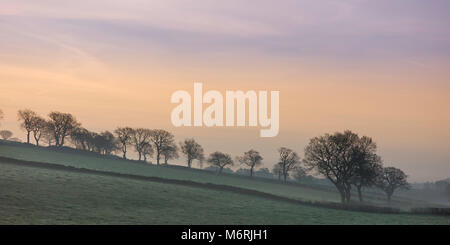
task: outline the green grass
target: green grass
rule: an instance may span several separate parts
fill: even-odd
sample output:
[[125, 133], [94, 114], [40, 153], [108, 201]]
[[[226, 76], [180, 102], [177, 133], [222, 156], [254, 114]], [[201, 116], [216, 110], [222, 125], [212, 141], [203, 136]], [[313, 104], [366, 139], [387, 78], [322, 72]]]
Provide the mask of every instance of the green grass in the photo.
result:
[[96, 170], [117, 172], [119, 173], [158, 177], [172, 179], [189, 180], [204, 183], [209, 183], [229, 185], [251, 189], [301, 200], [330, 201], [340, 201], [339, 196], [337, 192], [311, 188], [264, 181], [259, 179], [252, 179], [235, 176], [223, 175], [219, 176], [205, 171], [192, 171], [185, 169], [165, 167], [148, 164], [143, 164], [117, 159], [111, 159], [74, 153], [62, 153], [36, 147], [30, 147], [19, 145], [5, 145], [0, 143], [0, 156], [29, 161], [45, 162], [58, 164], [80, 168], [86, 168]]
[[441, 216], [394, 214], [376, 214], [346, 211], [292, 204], [229, 192], [189, 187], [90, 174], [21, 166], [5, 163], [0, 163], [0, 224], [450, 224], [449, 218]]
[[[250, 179], [242, 176], [224, 175], [217, 176], [213, 173], [205, 171], [197, 171], [184, 168], [179, 168], [167, 167], [138, 163], [117, 158], [107, 158], [90, 154], [59, 152], [41, 147], [36, 147], [13, 143], [7, 143], [0, 140], [0, 156], [29, 161], [33, 161], [59, 164], [72, 167], [114, 172], [181, 180], [188, 180], [203, 183], [209, 183], [234, 186], [268, 193], [304, 201], [313, 201], [340, 202], [339, 194], [332, 188], [324, 187], [312, 188], [307, 186], [293, 185], [288, 185], [274, 181], [269, 181], [259, 178]], [[391, 206], [407, 210], [412, 207], [428, 206], [429, 204], [421, 201], [408, 199], [404, 198], [394, 197]], [[369, 204], [383, 206], [387, 205], [383, 194], [377, 193], [367, 193], [365, 199]]]

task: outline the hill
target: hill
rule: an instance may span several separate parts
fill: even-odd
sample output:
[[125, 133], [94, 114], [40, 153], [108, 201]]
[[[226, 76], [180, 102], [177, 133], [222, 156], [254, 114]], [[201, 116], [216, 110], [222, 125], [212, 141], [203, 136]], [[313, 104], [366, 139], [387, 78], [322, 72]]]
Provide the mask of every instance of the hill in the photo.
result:
[[[263, 178], [250, 178], [246, 176], [237, 175], [223, 174], [218, 176], [212, 172], [196, 169], [191, 169], [179, 166], [160, 166], [127, 160], [112, 156], [108, 157], [88, 152], [84, 152], [72, 149], [55, 149], [24, 144], [0, 141], [0, 156], [29, 161], [33, 161], [60, 164], [66, 166], [121, 173], [180, 180], [187, 180], [202, 183], [209, 183], [233, 186], [273, 194], [304, 201], [335, 202], [339, 202], [340, 198], [334, 187], [319, 185], [302, 185], [294, 183], [285, 184], [276, 180], [271, 180]], [[408, 209], [412, 207], [429, 206], [430, 204], [420, 201], [397, 197], [393, 199], [391, 205], [397, 208]], [[366, 192], [365, 199], [370, 205], [386, 206], [385, 196], [379, 192]]]
[[259, 197], [224, 191], [139, 180], [86, 173], [19, 165], [3, 160], [0, 163], [0, 224], [6, 224], [449, 224], [449, 217], [426, 215], [398, 214], [378, 214], [340, 210], [300, 205]]

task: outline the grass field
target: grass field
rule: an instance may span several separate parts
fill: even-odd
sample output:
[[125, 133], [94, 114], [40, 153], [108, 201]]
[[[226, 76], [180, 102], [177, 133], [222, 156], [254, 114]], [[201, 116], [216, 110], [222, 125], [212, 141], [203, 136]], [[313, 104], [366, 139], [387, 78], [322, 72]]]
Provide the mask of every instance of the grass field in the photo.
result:
[[373, 214], [297, 205], [224, 191], [220, 191], [128, 179], [90, 174], [21, 166], [3, 162], [0, 165], [0, 224], [450, 224], [449, 218], [441, 216], [397, 214]]
[[186, 168], [182, 169], [176, 168], [157, 166], [149, 164], [136, 163], [119, 159], [111, 159], [80, 154], [62, 153], [35, 147], [20, 146], [12, 145], [1, 145], [0, 150], [0, 156], [8, 157], [22, 160], [42, 162], [53, 163], [80, 168], [85, 168], [104, 171], [110, 171], [128, 174], [133, 174], [147, 176], [154, 176], [163, 178], [174, 179], [190, 180], [198, 182], [230, 185], [268, 192], [293, 198], [308, 200], [331, 201], [339, 201], [339, 197], [337, 193], [333, 191], [328, 191], [285, 185], [281, 183], [268, 183], [265, 181], [253, 180], [246, 178], [224, 175], [218, 176], [213, 173], [202, 171], [190, 171]]
[[[0, 156], [8, 157], [22, 160], [43, 162], [60, 164], [80, 168], [84, 168], [96, 170], [117, 172], [119, 173], [158, 177], [170, 179], [189, 180], [202, 183], [210, 183], [234, 186], [274, 194], [299, 200], [316, 201], [339, 202], [339, 195], [334, 189], [326, 187], [321, 187], [313, 188], [306, 186], [292, 185], [288, 185], [256, 178], [252, 179], [240, 176], [235, 176], [225, 175], [217, 176], [213, 173], [205, 171], [191, 170], [184, 168], [179, 168], [158, 166], [127, 161], [120, 159], [109, 159], [101, 156], [97, 156], [75, 153], [57, 152], [40, 147], [26, 146], [19, 144], [8, 144], [0, 143]], [[415, 206], [420, 206], [427, 205], [422, 202], [409, 200], [404, 198], [395, 198], [391, 205], [406, 209]], [[386, 205], [385, 196], [380, 194], [366, 195], [365, 199], [371, 203], [377, 205]]]

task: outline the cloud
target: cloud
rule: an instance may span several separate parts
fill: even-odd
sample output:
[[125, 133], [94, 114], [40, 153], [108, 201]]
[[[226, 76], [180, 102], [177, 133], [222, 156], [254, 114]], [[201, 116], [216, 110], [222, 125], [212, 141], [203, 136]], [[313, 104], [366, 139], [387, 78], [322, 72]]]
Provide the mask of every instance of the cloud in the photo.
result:
[[[55, 32], [76, 36], [86, 42], [101, 42], [114, 45], [114, 41], [120, 41], [119, 45], [138, 45], [143, 50], [151, 46], [184, 53], [233, 52], [244, 54], [286, 57], [318, 57], [322, 59], [391, 59], [395, 58], [408, 59], [418, 59], [429, 56], [439, 56], [447, 59], [450, 55], [450, 19], [443, 9], [448, 9], [448, 1], [434, 0], [430, 2], [416, 1], [368, 1], [358, 0], [336, 1], [284, 1], [280, 4], [265, 0], [259, 1], [144, 1], [140, 0], [122, 1], [86, 1], [64, 2], [53, 0], [45, 0], [38, 3], [21, 0], [6, 2], [6, 9], [13, 9], [16, 16], [20, 16], [29, 21], [36, 21], [48, 28], [54, 28]], [[4, 15], [2, 19], [9, 20]]]

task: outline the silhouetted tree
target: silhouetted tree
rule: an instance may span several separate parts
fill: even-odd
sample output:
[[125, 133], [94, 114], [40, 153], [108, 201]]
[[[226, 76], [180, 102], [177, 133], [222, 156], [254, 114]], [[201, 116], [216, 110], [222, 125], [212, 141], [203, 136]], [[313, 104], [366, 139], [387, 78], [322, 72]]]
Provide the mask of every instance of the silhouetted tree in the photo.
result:
[[7, 130], [3, 130], [1, 131], [0, 132], [0, 136], [3, 140], [7, 140], [13, 136], [13, 133], [11, 131]]
[[172, 159], [176, 159], [179, 157], [178, 152], [178, 148], [176, 144], [174, 143], [172, 143], [170, 144], [162, 147], [161, 155], [162, 154], [164, 158], [164, 164], [168, 165], [168, 160]]
[[375, 185], [377, 177], [382, 171], [382, 162], [380, 157], [376, 153], [377, 146], [370, 137], [364, 136], [355, 141], [354, 158], [357, 163], [356, 170], [350, 181], [357, 188], [359, 200], [361, 202], [363, 201], [362, 192], [362, 187], [370, 187]]
[[164, 147], [169, 145], [174, 144], [174, 135], [169, 132], [165, 130], [159, 129], [155, 129], [157, 130], [151, 130], [150, 139], [150, 140], [153, 144], [156, 151], [156, 161], [158, 166], [160, 163], [160, 159], [162, 151]]
[[93, 145], [92, 139], [92, 135], [90, 131], [82, 127], [78, 127], [72, 131], [70, 136], [72, 144], [78, 149], [85, 150], [89, 150], [90, 152], [91, 148], [88, 146], [92, 145], [89, 143], [92, 143]]
[[239, 163], [246, 166], [250, 167], [250, 175], [252, 178], [254, 170], [254, 169], [262, 164], [263, 157], [261, 156], [259, 152], [252, 149], [244, 153], [244, 155], [236, 158]]
[[305, 150], [305, 157], [304, 161], [309, 170], [314, 170], [325, 177], [335, 185], [341, 196], [342, 203], [350, 203], [352, 179], [357, 175], [358, 167], [361, 162], [362, 156], [360, 137], [356, 134], [348, 130], [343, 133], [336, 133], [332, 135], [329, 134], [311, 139]]
[[98, 133], [87, 130], [86, 139], [86, 148], [87, 150], [92, 152], [96, 152], [98, 148], [97, 144], [97, 140], [100, 136]]
[[56, 147], [63, 147], [65, 142], [65, 138], [71, 134], [73, 130], [74, 130], [80, 126], [81, 124], [77, 122], [76, 118], [71, 114], [67, 113], [55, 112], [51, 112], [49, 115], [50, 121], [48, 122], [49, 128], [53, 134], [55, 141]]
[[27, 109], [23, 109], [25, 110], [19, 110], [18, 113], [18, 120], [21, 121], [21, 128], [25, 130], [27, 133], [27, 142], [29, 145], [30, 141], [30, 133], [32, 132], [32, 128], [33, 120], [37, 115], [34, 111]]
[[103, 147], [104, 154], [109, 155], [115, 152], [119, 149], [119, 143], [117, 139], [114, 135], [114, 134], [108, 131], [105, 131], [101, 133], [101, 136], [105, 139], [105, 143]]
[[273, 175], [268, 168], [262, 168], [260, 169], [256, 171], [255, 171], [254, 175], [256, 176], [268, 178], [273, 178]]
[[123, 159], [126, 159], [127, 147], [128, 145], [132, 144], [133, 129], [129, 127], [119, 127], [114, 131], [117, 136], [118, 140], [119, 141], [121, 146], [121, 150], [123, 154]]
[[108, 131], [104, 131], [103, 133], [97, 134], [92, 138], [94, 139], [95, 151], [101, 154], [108, 155], [109, 155], [113, 152], [118, 149], [118, 143], [116, 139], [112, 133]]
[[138, 129], [133, 129], [132, 134], [132, 142], [139, 157], [139, 161], [141, 161], [143, 153], [144, 147], [148, 147], [145, 145], [149, 143], [149, 139], [151, 135], [151, 130], [142, 128], [136, 128]]
[[306, 171], [303, 167], [299, 166], [298, 166], [293, 170], [294, 174], [293, 177], [296, 181], [301, 182], [302, 182], [307, 175]]
[[385, 167], [380, 174], [377, 179], [376, 185], [386, 193], [388, 202], [390, 202], [393, 194], [396, 189], [401, 188], [405, 189], [409, 189], [410, 187], [409, 183], [407, 181], [407, 175], [401, 170], [397, 168], [391, 167]]
[[280, 164], [279, 165], [278, 163], [274, 165], [272, 169], [272, 171], [273, 175], [278, 176], [278, 180], [281, 180], [282, 173], [281, 169]]
[[47, 121], [43, 118], [39, 116], [36, 116], [32, 118], [31, 123], [31, 131], [33, 132], [33, 136], [35, 140], [37, 146], [39, 146], [39, 142], [44, 132], [48, 127], [48, 125]]
[[222, 171], [224, 167], [229, 165], [231, 166], [233, 165], [233, 161], [230, 155], [220, 152], [216, 151], [216, 152], [210, 154], [208, 159], [207, 160], [208, 163], [212, 166], [214, 166], [218, 168], [218, 173], [219, 175]]
[[54, 135], [49, 125], [49, 123], [48, 122], [46, 126], [42, 131], [42, 139], [46, 142], [48, 146], [53, 146], [51, 145], [55, 142]]
[[250, 170], [246, 168], [240, 168], [234, 172], [237, 174], [242, 175], [250, 175]]
[[204, 158], [204, 151], [200, 144], [199, 144], [193, 139], [185, 139], [184, 142], [180, 142], [180, 147], [183, 154], [186, 156], [187, 160], [188, 167], [191, 168], [192, 162], [195, 160], [199, 160], [201, 164]]
[[149, 142], [147, 142], [143, 145], [142, 150], [142, 154], [144, 158], [144, 162], [147, 162], [147, 157], [152, 157], [154, 153], [154, 150], [152, 146]]
[[300, 165], [300, 158], [296, 152], [290, 149], [283, 147], [282, 147], [278, 150], [280, 158], [278, 165], [279, 165], [282, 176], [283, 174], [284, 182], [286, 182], [290, 172]]

